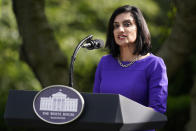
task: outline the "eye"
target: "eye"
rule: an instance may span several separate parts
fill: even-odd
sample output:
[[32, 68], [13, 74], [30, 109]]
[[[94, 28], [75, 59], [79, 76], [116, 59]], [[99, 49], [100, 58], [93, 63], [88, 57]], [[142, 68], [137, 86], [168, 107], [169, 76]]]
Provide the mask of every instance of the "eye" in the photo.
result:
[[126, 27], [130, 27], [132, 25], [131, 22], [127, 21], [123, 23], [123, 26]]
[[113, 25], [114, 29], [117, 29], [120, 25], [118, 23], [114, 23]]

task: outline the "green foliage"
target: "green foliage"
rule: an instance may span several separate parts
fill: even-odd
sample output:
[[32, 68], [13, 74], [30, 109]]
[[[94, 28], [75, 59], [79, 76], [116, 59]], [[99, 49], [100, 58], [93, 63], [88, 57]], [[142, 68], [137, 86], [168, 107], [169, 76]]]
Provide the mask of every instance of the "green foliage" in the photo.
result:
[[19, 60], [19, 52], [21, 40], [19, 36], [18, 32], [14, 15], [12, 12], [11, 1], [7, 1], [3, 0], [4, 1], [0, 1], [0, 53], [0, 97], [1, 95], [0, 102], [0, 130], [4, 130], [3, 131], [7, 130], [3, 118], [3, 114], [4, 112], [8, 94], [10, 89], [39, 90], [40, 90], [40, 85], [38, 81], [35, 78], [32, 72], [28, 66], [26, 64]]
[[40, 86], [36, 79], [34, 78], [33, 74], [29, 68], [26, 64], [19, 60], [19, 55], [21, 39], [20, 38], [18, 32], [14, 15], [12, 12], [11, 2], [3, 1], [1, 1], [1, 9], [2, 11], [0, 17], [0, 31], [1, 29], [0, 38], [0, 54], [1, 52], [0, 59], [0, 83], [1, 89], [9, 89], [7, 88], [16, 89], [39, 89]]
[[[156, 53], [160, 48], [165, 40], [170, 34], [173, 21], [177, 9], [167, 1], [159, 0], [92, 0], [80, 0], [82, 1], [74, 0], [46, 0], [45, 3], [46, 8], [45, 11], [50, 24], [54, 31], [57, 40], [64, 53], [69, 59], [69, 61], [76, 46], [83, 38], [90, 34], [94, 35], [94, 38], [103, 39], [105, 42], [105, 37], [108, 20], [113, 10], [120, 6], [127, 4], [134, 5], [140, 8], [142, 11], [149, 27], [152, 37], [153, 53]], [[20, 60], [20, 46], [22, 41], [19, 35], [15, 18], [12, 9], [11, 1], [5, 0], [0, 0], [0, 74], [0, 116], [4, 116], [3, 115], [9, 89], [36, 90], [40, 90], [41, 88], [40, 84], [29, 67], [29, 66]], [[182, 125], [183, 126], [187, 120], [189, 103], [189, 97], [187, 96], [192, 85], [191, 77], [196, 66], [189, 66], [194, 64], [195, 55], [193, 55], [190, 60], [191, 62], [186, 65], [188, 69], [181, 69], [175, 77], [169, 81], [169, 88], [168, 109], [167, 113], [169, 120], [165, 130], [177, 129], [172, 128], [173, 124], [176, 126]], [[91, 92], [93, 87], [94, 75], [97, 65], [102, 55], [106, 54], [105, 49], [89, 51], [85, 49], [81, 49], [76, 60], [74, 68], [75, 75], [74, 76], [78, 81], [80, 89], [77, 90]], [[7, 129], [3, 122], [2, 117], [0, 118], [0, 129], [5, 130]], [[178, 117], [179, 113], [185, 113], [185, 115]], [[184, 76], [184, 72], [190, 74], [189, 76]], [[171, 121], [177, 122], [175, 124]]]
[[167, 114], [166, 114], [168, 118], [168, 121], [164, 129], [163, 130], [163, 131], [167, 130], [168, 131], [172, 130], [173, 131], [181, 131], [185, 130], [185, 125], [187, 124], [187, 120], [189, 120], [189, 117], [190, 113], [189, 115], [190, 105], [190, 97], [187, 95], [180, 95], [182, 96], [175, 97], [169, 96], [168, 99], [168, 107]]

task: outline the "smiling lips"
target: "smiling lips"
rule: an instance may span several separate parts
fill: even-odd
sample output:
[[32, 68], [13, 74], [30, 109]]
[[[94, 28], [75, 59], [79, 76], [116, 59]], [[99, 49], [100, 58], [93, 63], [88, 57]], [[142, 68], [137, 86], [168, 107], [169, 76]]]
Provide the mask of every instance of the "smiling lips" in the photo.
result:
[[121, 35], [118, 35], [118, 39], [122, 40], [126, 38], [127, 36], [123, 34], [119, 34]]

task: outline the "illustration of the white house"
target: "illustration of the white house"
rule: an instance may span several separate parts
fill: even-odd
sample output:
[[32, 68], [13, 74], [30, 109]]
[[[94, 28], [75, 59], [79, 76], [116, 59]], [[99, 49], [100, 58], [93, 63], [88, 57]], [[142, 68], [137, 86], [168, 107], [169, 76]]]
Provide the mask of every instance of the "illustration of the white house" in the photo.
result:
[[51, 111], [68, 112], [77, 112], [78, 103], [78, 99], [68, 98], [67, 95], [59, 91], [59, 92], [56, 93], [51, 95], [50, 97], [41, 97], [40, 102], [40, 110], [47, 111]]

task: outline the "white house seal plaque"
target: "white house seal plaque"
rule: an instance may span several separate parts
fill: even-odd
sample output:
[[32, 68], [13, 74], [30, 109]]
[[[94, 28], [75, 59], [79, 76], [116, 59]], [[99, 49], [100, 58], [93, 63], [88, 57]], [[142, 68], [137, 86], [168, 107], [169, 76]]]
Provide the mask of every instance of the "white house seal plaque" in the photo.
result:
[[36, 115], [42, 120], [48, 123], [55, 124], [64, 124], [69, 123], [73, 121], [78, 118], [81, 114], [83, 110], [84, 106], [84, 100], [80, 93], [76, 90], [70, 87], [62, 85], [53, 85], [48, 87], [47, 87], [42, 90], [36, 94], [36, 95], [33, 102], [33, 108]]

